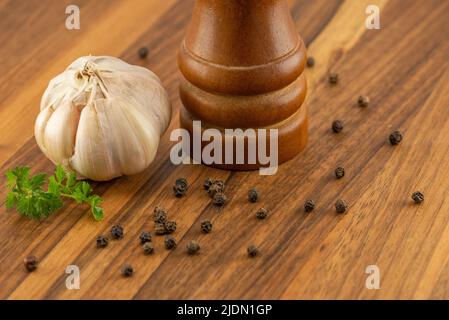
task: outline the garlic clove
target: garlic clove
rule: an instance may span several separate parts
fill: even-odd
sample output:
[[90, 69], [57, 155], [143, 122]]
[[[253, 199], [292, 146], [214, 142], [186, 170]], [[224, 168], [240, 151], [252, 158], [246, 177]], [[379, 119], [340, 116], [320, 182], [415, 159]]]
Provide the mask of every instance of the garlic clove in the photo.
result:
[[114, 170], [114, 165], [108, 143], [106, 139], [108, 134], [104, 125], [98, 118], [97, 112], [93, 103], [82, 109], [79, 124], [76, 136], [75, 147], [73, 155], [70, 159], [69, 163], [72, 169], [82, 175], [91, 179], [101, 181], [108, 180], [118, 176]]
[[49, 155], [50, 160], [56, 163], [61, 163], [73, 154], [73, 148], [75, 141], [75, 136], [79, 119], [79, 113], [78, 109], [72, 106], [71, 102], [65, 101], [59, 105], [49, 118], [46, 124], [43, 135], [44, 137], [43, 145]]
[[40, 106], [41, 111], [51, 106], [58, 106], [63, 99], [65, 92], [67, 91], [64, 83], [66, 76], [64, 73], [62, 73], [50, 81], [48, 86], [43, 95]]
[[[145, 168], [147, 163], [144, 151], [136, 134], [127, 112], [125, 110], [129, 106], [120, 99], [112, 98], [114, 99], [103, 100], [97, 101], [96, 105], [97, 115], [100, 123], [104, 124], [104, 129], [107, 134], [103, 136], [107, 142], [108, 147], [113, 164], [114, 176], [124, 175], [130, 175], [141, 171]], [[148, 139], [153, 140], [153, 136], [149, 136]]]
[[49, 158], [50, 156], [46, 147], [45, 146], [45, 138], [44, 134], [45, 132], [45, 128], [47, 124], [49, 119], [53, 113], [53, 109], [51, 107], [47, 107], [39, 113], [35, 123], [34, 134], [35, 132], [35, 138], [38, 145], [45, 155]]
[[[157, 126], [149, 126], [146, 118], [137, 108], [133, 109], [128, 108], [124, 108], [123, 110], [129, 123], [140, 146], [144, 160], [143, 168], [147, 167], [155, 158], [160, 138], [160, 132], [156, 130]], [[130, 173], [125, 173], [124, 169], [123, 172], [125, 174], [132, 174]], [[128, 167], [126, 172], [130, 172]]]

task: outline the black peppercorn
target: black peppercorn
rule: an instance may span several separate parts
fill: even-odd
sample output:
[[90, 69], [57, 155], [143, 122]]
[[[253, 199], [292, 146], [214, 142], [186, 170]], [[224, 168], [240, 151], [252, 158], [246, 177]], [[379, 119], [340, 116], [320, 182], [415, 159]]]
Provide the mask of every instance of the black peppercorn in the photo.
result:
[[337, 167], [335, 170], [335, 175], [337, 179], [340, 179], [344, 177], [345, 173], [345, 169], [341, 167]]
[[212, 224], [210, 220], [203, 220], [201, 223], [201, 228], [202, 232], [206, 233], [210, 233], [212, 230]]
[[166, 232], [165, 223], [155, 223], [155, 234], [158, 235], [162, 235], [166, 234]]
[[348, 204], [343, 200], [339, 199], [340, 200], [337, 200], [335, 204], [336, 212], [340, 214], [342, 214], [346, 212], [348, 208]]
[[339, 79], [339, 74], [335, 73], [331, 73], [329, 76], [329, 82], [334, 85], [338, 83]]
[[165, 243], [165, 248], [168, 250], [174, 249], [176, 246], [177, 245], [176, 240], [173, 236], [166, 236], [165, 238], [164, 245]]
[[268, 210], [264, 208], [261, 208], [257, 210], [256, 215], [257, 219], [262, 220], [267, 218], [268, 214]]
[[132, 266], [128, 264], [124, 264], [121, 269], [121, 272], [124, 277], [131, 277], [133, 275], [134, 271]]
[[308, 57], [307, 60], [307, 67], [311, 68], [315, 65], [315, 61], [314, 57]]
[[257, 202], [259, 199], [259, 195], [258, 191], [254, 188], [253, 188], [249, 190], [248, 195], [248, 200], [253, 203]]
[[165, 229], [167, 234], [170, 234], [176, 231], [177, 225], [175, 221], [166, 221], [164, 224]]
[[180, 178], [175, 181], [175, 185], [182, 187], [183, 189], [187, 189], [188, 187], [188, 183], [186, 179], [184, 178]]
[[173, 189], [174, 195], [178, 198], [180, 198], [184, 196], [186, 192], [186, 189], [184, 189], [181, 187], [175, 185], [174, 187], [173, 185]]
[[111, 235], [113, 239], [121, 239], [123, 237], [124, 233], [123, 227], [119, 225], [114, 225], [111, 229]]
[[31, 272], [37, 269], [38, 263], [38, 259], [33, 255], [29, 255], [24, 258], [24, 264], [26, 269], [30, 272]]
[[173, 189], [175, 196], [179, 198], [180, 197], [184, 196], [186, 193], [188, 188], [188, 184], [186, 179], [182, 178], [175, 180], [175, 186], [174, 184]]
[[332, 125], [332, 129], [334, 133], [339, 133], [343, 130], [344, 126], [342, 121], [338, 120], [334, 120], [336, 121], [333, 121]]
[[227, 200], [227, 198], [225, 194], [221, 192], [217, 192], [214, 196], [213, 199], [214, 204], [221, 207], [224, 206]]
[[254, 245], [250, 245], [247, 249], [247, 252], [250, 257], [256, 257], [260, 252], [258, 248]]
[[209, 186], [207, 190], [210, 197], [212, 198], [214, 197], [216, 193], [223, 193], [225, 188], [225, 184], [223, 180], [214, 180], [212, 184]]
[[154, 209], [153, 218], [154, 222], [159, 223], [164, 223], [166, 220], [167, 212], [163, 209], [161, 207], [157, 207]]
[[148, 243], [146, 242], [150, 242], [152, 241], [152, 237], [150, 232], [146, 231], [142, 231], [139, 237], [141, 244]]
[[96, 242], [96, 246], [99, 248], [104, 248], [108, 245], [109, 241], [108, 237], [101, 235], [97, 237]]
[[417, 191], [413, 193], [412, 196], [413, 201], [418, 204], [422, 203], [424, 200], [424, 196], [422, 192]]
[[141, 47], [140, 49], [139, 47], [138, 53], [139, 57], [143, 59], [146, 58], [149, 52], [148, 48], [146, 47]]
[[403, 136], [401, 132], [399, 131], [395, 131], [390, 135], [389, 140], [392, 146], [393, 145], [397, 145], [403, 140]]
[[200, 249], [200, 245], [195, 241], [191, 241], [187, 244], [186, 249], [187, 247], [187, 253], [190, 255], [196, 254]]
[[312, 212], [315, 208], [315, 204], [314, 200], [309, 199], [309, 200], [306, 201], [304, 205], [304, 210], [307, 214], [308, 213]]
[[361, 107], [366, 107], [368, 106], [370, 102], [370, 98], [367, 96], [360, 96], [358, 99], [358, 105]]
[[149, 254], [153, 253], [154, 251], [154, 247], [152, 242], [147, 242], [142, 245], [142, 250], [143, 248], [144, 253]]
[[203, 187], [205, 190], [209, 190], [210, 186], [214, 183], [214, 180], [210, 178], [207, 178], [204, 183], [203, 186]]

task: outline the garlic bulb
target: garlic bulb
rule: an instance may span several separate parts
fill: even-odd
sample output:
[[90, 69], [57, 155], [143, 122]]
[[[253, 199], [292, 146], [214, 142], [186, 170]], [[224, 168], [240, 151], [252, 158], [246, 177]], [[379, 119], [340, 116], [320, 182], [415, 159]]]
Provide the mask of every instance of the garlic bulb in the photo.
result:
[[109, 180], [119, 176], [136, 174], [147, 168], [154, 159], [161, 136], [169, 125], [171, 117], [171, 106], [166, 92], [157, 76], [145, 68], [128, 64], [117, 58], [105, 56], [86, 56], [76, 60], [61, 74], [51, 80], [41, 100], [40, 113], [35, 122], [35, 138], [41, 150], [54, 164], [60, 164], [84, 177], [100, 181]]

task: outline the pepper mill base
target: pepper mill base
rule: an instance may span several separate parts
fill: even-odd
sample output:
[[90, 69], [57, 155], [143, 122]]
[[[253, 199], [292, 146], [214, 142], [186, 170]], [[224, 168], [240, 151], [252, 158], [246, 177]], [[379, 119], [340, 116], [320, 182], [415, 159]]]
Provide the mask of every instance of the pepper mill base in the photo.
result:
[[[237, 148], [235, 136], [230, 136], [225, 133], [225, 130], [203, 122], [201, 122], [201, 130], [200, 137], [203, 137], [204, 130], [211, 129], [215, 129], [220, 130], [222, 150], [222, 155], [221, 159], [213, 163], [205, 163], [202, 156], [198, 157], [193, 151], [194, 140], [194, 130], [193, 126], [194, 122], [202, 120], [196, 118], [188, 111], [183, 107], [181, 107], [180, 116], [180, 126], [188, 130], [191, 138], [190, 143], [190, 155], [197, 163], [201, 163], [215, 168], [227, 170], [242, 171], [255, 170], [268, 166], [265, 164], [261, 164], [258, 157], [256, 157], [256, 163], [249, 163], [248, 158], [247, 147], [244, 148], [244, 163], [240, 164], [236, 163], [236, 152]], [[289, 118], [272, 126], [261, 128], [267, 130], [267, 144], [265, 155], [270, 156], [270, 148], [269, 129], [277, 129], [278, 133], [277, 164], [281, 164], [293, 158], [304, 149], [307, 143], [308, 135], [308, 125], [307, 106], [302, 106], [298, 111]], [[226, 163], [226, 155], [225, 151], [226, 141], [232, 141], [232, 151], [232, 163]], [[211, 141], [207, 141], [201, 143], [201, 156], [204, 149]], [[245, 138], [245, 147], [252, 139]], [[257, 138], [252, 142], [257, 146]], [[256, 147], [256, 155], [260, 153], [257, 147]]]

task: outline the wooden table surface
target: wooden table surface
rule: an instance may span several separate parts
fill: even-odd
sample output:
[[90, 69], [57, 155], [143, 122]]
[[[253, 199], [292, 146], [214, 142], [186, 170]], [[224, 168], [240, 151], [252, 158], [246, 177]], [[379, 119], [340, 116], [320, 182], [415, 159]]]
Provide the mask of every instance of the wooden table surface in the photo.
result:
[[[306, 71], [309, 83], [310, 137], [307, 149], [293, 160], [281, 166], [275, 176], [261, 176], [256, 172], [226, 172], [198, 165], [175, 166], [170, 162], [169, 132], [178, 126], [178, 100], [176, 55], [192, 10], [193, 0], [125, 0], [76, 1], [81, 10], [81, 30], [65, 30], [65, 9], [72, 1], [40, 0], [19, 1], [0, 0], [0, 222], [0, 297], [11, 299], [79, 299], [101, 298], [170, 299], [174, 298], [197, 299], [217, 298], [288, 299], [449, 298], [449, 1], [443, 0], [298, 0], [290, 2], [296, 25], [316, 60], [316, 66]], [[67, 203], [63, 210], [41, 222], [31, 221], [4, 207], [6, 192], [4, 174], [7, 169], [20, 165], [32, 166], [33, 171], [52, 172], [53, 166], [38, 149], [33, 136], [33, 125], [39, 109], [40, 98], [50, 79], [59, 73], [77, 57], [88, 54], [117, 56], [128, 62], [151, 68], [162, 80], [176, 109], [171, 126], [163, 138], [154, 164], [142, 174], [95, 185], [95, 191], [104, 197], [105, 220], [94, 223], [86, 208]], [[178, 248], [170, 253], [163, 248], [163, 238], [155, 238], [155, 254], [145, 257], [138, 243], [138, 235], [144, 228], [153, 230], [152, 209], [161, 204], [177, 222]], [[202, 188], [202, 182], [208, 177], [226, 179], [229, 204], [218, 214]], [[125, 237], [102, 250], [95, 248], [96, 235], [107, 233], [115, 222], [125, 227]], [[368, 30], [365, 26], [367, 4], [377, 4], [381, 10], [381, 30]], [[73, 263], [81, 269], [81, 289], [67, 291], [65, 268]], [[171, 186], [177, 177], [186, 177], [191, 185], [187, 198], [176, 199], [172, 194]], [[377, 265], [380, 271], [380, 290], [368, 290], [365, 285], [368, 265]], [[41, 259], [39, 267], [34, 273], [27, 273], [21, 261], [31, 252]], [[351, 204], [349, 214], [337, 216], [333, 205], [339, 197]], [[397, 128], [404, 133], [404, 142], [395, 148], [388, 143], [388, 135]], [[247, 190], [254, 185], [260, 190], [262, 198], [259, 204], [250, 204], [246, 199]], [[187, 256], [185, 244], [194, 238], [203, 246], [198, 256]], [[119, 271], [125, 261], [133, 265], [136, 274], [131, 278], [122, 278]], [[213, 221], [214, 231], [206, 236], [200, 232], [200, 221], [207, 218]], [[317, 207], [314, 213], [304, 215], [303, 204], [308, 197], [316, 200]], [[261, 255], [254, 259], [247, 258], [246, 249], [252, 242], [260, 247]], [[345, 130], [337, 136], [329, 127], [334, 119], [344, 120]], [[362, 93], [371, 97], [371, 105], [365, 109], [357, 107], [357, 99]], [[255, 210], [262, 206], [271, 212], [266, 221], [255, 220]], [[414, 205], [410, 197], [417, 189], [425, 193], [425, 203]], [[336, 87], [327, 83], [328, 72], [338, 72], [342, 80]], [[144, 44], [150, 51], [149, 58], [140, 61], [136, 52]], [[339, 181], [334, 178], [333, 171], [338, 166], [345, 166], [346, 176]]]

